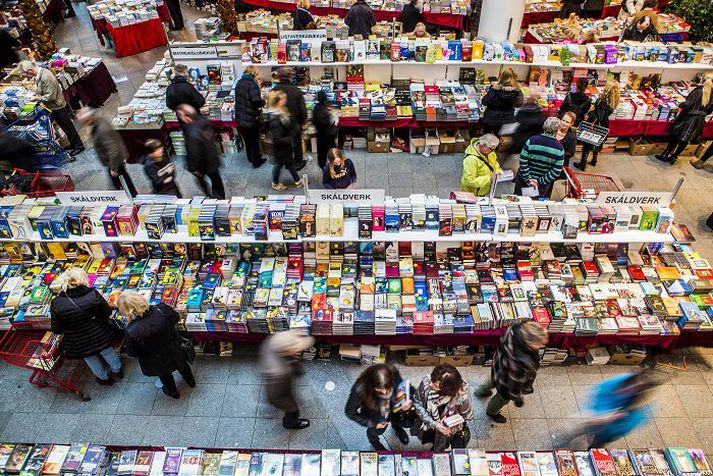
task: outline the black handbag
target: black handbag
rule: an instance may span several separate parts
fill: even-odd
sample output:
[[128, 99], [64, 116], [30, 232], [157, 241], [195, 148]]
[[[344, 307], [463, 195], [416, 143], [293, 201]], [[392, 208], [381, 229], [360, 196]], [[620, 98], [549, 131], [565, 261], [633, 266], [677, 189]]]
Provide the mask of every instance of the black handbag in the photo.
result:
[[107, 326], [110, 331], [111, 336], [111, 340], [122, 340], [125, 334], [125, 330], [122, 324], [116, 319], [110, 317], [105, 321], [100, 321], [96, 316], [92, 316], [76, 304], [74, 300], [65, 294], [65, 296], [73, 306], [83, 314], [88, 317], [93, 321], [98, 322], [104, 322]]

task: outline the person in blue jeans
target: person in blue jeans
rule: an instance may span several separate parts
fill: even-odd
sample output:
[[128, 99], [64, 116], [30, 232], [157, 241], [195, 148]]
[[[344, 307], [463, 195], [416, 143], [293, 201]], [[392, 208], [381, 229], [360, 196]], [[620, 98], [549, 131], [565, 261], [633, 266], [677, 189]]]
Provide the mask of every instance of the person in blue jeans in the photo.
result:
[[[67, 359], [83, 359], [94, 374], [98, 383], [102, 385], [112, 385], [115, 378], [123, 378], [122, 364], [119, 355], [111, 345], [113, 330], [111, 319], [112, 309], [102, 295], [88, 284], [88, 277], [84, 269], [76, 267], [66, 270], [51, 287], [59, 290], [59, 294], [50, 304], [51, 328], [53, 333], [63, 335], [64, 354]], [[109, 370], [105, 367], [104, 363], [108, 364]]]
[[656, 382], [652, 379], [648, 370], [638, 372], [621, 374], [600, 383], [594, 387], [589, 404], [589, 410], [593, 414], [585, 429], [593, 436], [590, 448], [599, 448], [611, 442], [621, 438], [647, 423], [649, 419], [649, 414], [646, 409], [646, 403], [651, 390], [656, 386]]

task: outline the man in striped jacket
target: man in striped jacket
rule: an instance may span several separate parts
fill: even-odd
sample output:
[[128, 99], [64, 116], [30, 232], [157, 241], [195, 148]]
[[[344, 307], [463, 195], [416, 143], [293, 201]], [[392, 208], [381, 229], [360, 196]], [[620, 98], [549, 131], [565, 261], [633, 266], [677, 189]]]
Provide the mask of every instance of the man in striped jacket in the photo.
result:
[[521, 196], [523, 187], [537, 187], [539, 197], [551, 197], [553, 183], [560, 175], [564, 161], [564, 151], [562, 145], [556, 140], [555, 136], [561, 121], [555, 117], [549, 117], [543, 124], [544, 133], [530, 137], [527, 141], [520, 154], [520, 167], [515, 180], [515, 193]]

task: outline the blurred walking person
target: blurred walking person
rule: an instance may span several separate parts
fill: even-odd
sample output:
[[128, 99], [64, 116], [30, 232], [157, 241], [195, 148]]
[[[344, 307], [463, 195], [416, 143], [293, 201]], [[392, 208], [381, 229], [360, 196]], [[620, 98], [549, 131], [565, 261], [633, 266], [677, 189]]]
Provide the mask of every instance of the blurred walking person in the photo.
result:
[[[207, 197], [217, 199], [225, 199], [225, 189], [219, 170], [221, 165], [220, 154], [216, 144], [215, 133], [208, 120], [203, 117], [191, 106], [187, 104], [181, 104], [177, 110], [177, 115], [185, 124], [184, 129], [187, 170], [194, 175], [201, 189]], [[210, 178], [211, 184], [210, 189], [206, 181], [206, 177]]]
[[171, 307], [163, 303], [151, 307], [145, 297], [138, 293], [129, 291], [121, 292], [118, 302], [119, 312], [129, 321], [125, 333], [125, 344], [127, 354], [138, 358], [142, 373], [147, 376], [158, 376], [162, 384], [162, 390], [164, 394], [178, 400], [180, 396], [173, 374], [177, 370], [189, 386], [193, 388], [196, 384], [188, 356], [182, 346], [181, 339], [175, 327], [180, 319], [178, 313]]
[[239, 132], [244, 141], [246, 155], [248, 160], [254, 168], [258, 168], [266, 162], [262, 157], [260, 153], [260, 117], [261, 109], [265, 106], [265, 102], [262, 97], [260, 87], [261, 82], [258, 70], [255, 66], [248, 66], [243, 73], [235, 88], [236, 116], [236, 120], [239, 126]]
[[265, 340], [260, 349], [259, 363], [268, 402], [273, 406], [284, 412], [282, 424], [285, 429], [303, 429], [309, 427], [310, 423], [308, 419], [300, 418], [299, 406], [296, 397], [296, 381], [304, 372], [299, 357], [301, 353], [314, 345], [314, 338], [293, 330], [277, 333]]
[[[303, 184], [297, 172], [294, 150], [295, 144], [294, 135], [298, 127], [295, 117], [291, 115], [287, 105], [287, 95], [281, 91], [272, 91], [268, 97], [268, 108], [267, 112], [272, 143], [274, 162], [272, 176], [271, 189], [278, 191], [285, 191], [288, 187], [280, 181], [280, 174], [284, 166], [289, 172], [296, 188], [301, 188]], [[296, 146], [301, 147], [301, 144]]]
[[292, 152], [294, 156], [294, 161], [297, 171], [301, 170], [308, 164], [303, 155], [302, 132], [308, 118], [305, 100], [303, 91], [292, 83], [294, 72], [293, 68], [287, 67], [281, 67], [278, 72], [279, 78], [278, 84], [273, 88], [273, 92], [280, 91], [286, 95], [286, 107], [291, 117], [295, 122], [296, 126], [292, 133]]
[[163, 142], [155, 138], [151, 138], [146, 141], [144, 145], [149, 152], [148, 154], [142, 157], [141, 162], [143, 165], [145, 173], [151, 182], [152, 186], [152, 193], [162, 195], [173, 195], [180, 199], [182, 196], [176, 182], [176, 171], [175, 166], [171, 159], [165, 152], [165, 148]]
[[496, 394], [492, 396], [487, 406], [486, 411], [487, 416], [497, 423], [505, 423], [506, 419], [500, 412], [511, 400], [518, 407], [522, 407], [524, 403], [524, 396], [533, 393], [533, 386], [540, 363], [539, 350], [546, 346], [548, 339], [546, 331], [541, 325], [534, 322], [530, 321], [509, 327], [502, 339], [501, 343], [494, 356], [490, 379], [476, 390], [476, 397], [485, 398], [492, 394], [492, 389], [496, 389]]
[[326, 93], [321, 89], [317, 94], [317, 100], [313, 112], [313, 122], [317, 132], [317, 145], [318, 165], [323, 171], [327, 164], [327, 155], [330, 150], [336, 147], [336, 141], [339, 129], [336, 123], [335, 117], [332, 112], [332, 108], [328, 105]]

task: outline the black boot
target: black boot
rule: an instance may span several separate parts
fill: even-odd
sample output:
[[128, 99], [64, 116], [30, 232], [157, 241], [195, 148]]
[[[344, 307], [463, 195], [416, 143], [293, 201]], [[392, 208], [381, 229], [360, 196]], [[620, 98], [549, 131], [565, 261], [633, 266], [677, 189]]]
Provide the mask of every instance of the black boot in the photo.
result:
[[598, 154], [594, 153], [593, 154], [593, 158], [590, 164], [592, 166], [596, 166], [597, 164]]
[[394, 424], [393, 428], [400, 442], [404, 445], [408, 444], [408, 443], [410, 439], [408, 434], [403, 427]]
[[573, 163], [573, 166], [578, 169], [582, 171], [585, 171], [586, 169], [586, 159], [581, 160], [583, 161]]
[[655, 155], [655, 158], [660, 161], [665, 162], [669, 162], [670, 156], [668, 151], [664, 151], [662, 154], [659, 154]]

